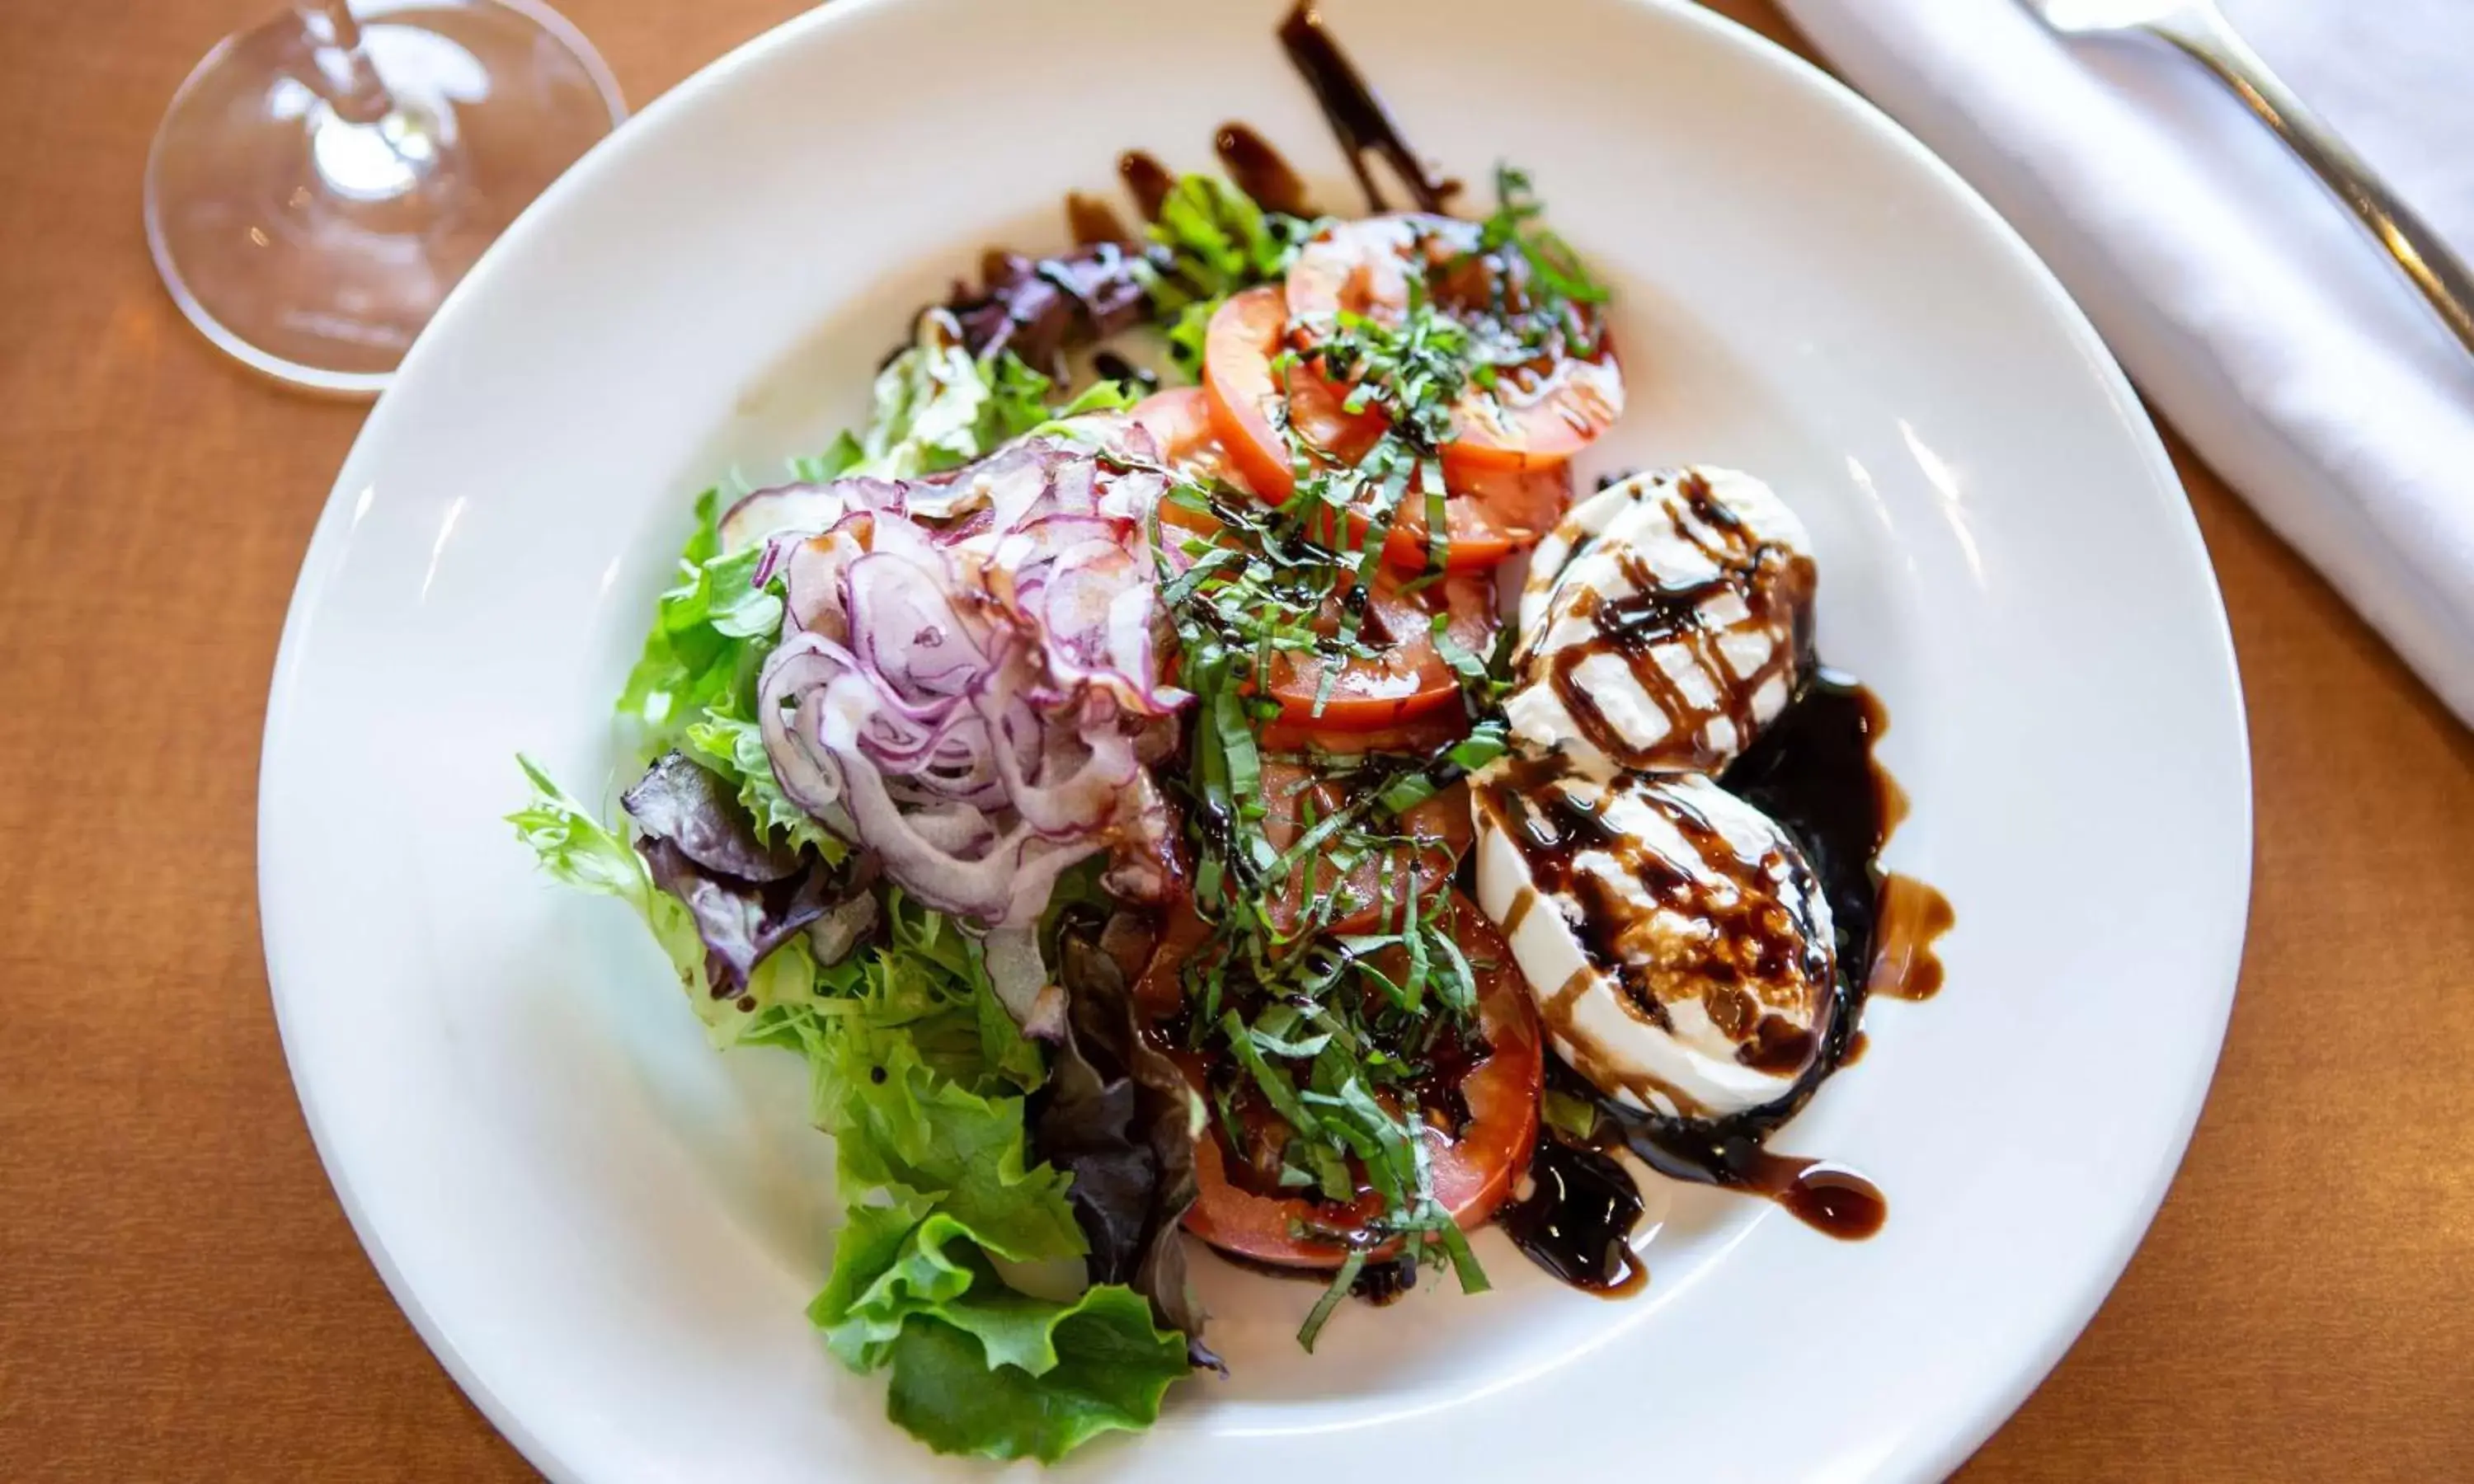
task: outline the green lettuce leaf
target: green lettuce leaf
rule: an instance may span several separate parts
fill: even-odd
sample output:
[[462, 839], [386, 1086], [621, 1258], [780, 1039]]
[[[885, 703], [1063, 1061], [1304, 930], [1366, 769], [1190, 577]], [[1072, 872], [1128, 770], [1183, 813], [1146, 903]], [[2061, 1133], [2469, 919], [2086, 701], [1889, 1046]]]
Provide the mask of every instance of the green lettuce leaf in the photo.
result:
[[1156, 317], [1165, 320], [1172, 360], [1190, 377], [1200, 376], [1207, 321], [1229, 295], [1285, 273], [1297, 250], [1321, 224], [1266, 211], [1225, 178], [1191, 173], [1180, 178], [1162, 202], [1159, 215], [1150, 227], [1150, 239], [1165, 252], [1165, 265], [1148, 259], [1139, 267]]
[[846, 1024], [854, 1016], [821, 1016], [833, 1064], [817, 1070], [818, 1097], [837, 1103], [820, 1109], [820, 1123], [836, 1136], [840, 1197], [852, 1207], [883, 1195], [898, 1202], [921, 1195], [958, 1221], [989, 1252], [1017, 1260], [1080, 1257], [1084, 1240], [1065, 1197], [1067, 1177], [1045, 1164], [1028, 1168], [1021, 1097], [982, 1097], [930, 1071], [905, 1031], [872, 1029], [855, 1034]]
[[696, 524], [679, 562], [679, 581], [657, 600], [654, 623], [616, 706], [641, 762], [682, 744], [687, 728], [710, 710], [745, 717], [753, 714], [755, 675], [775, 641], [782, 616], [782, 599], [751, 583], [761, 549], [720, 554], [717, 526], [724, 506], [719, 489], [704, 491], [695, 503]]
[[847, 856], [849, 848], [784, 792], [768, 760], [759, 724], [744, 717], [708, 706], [701, 719], [687, 725], [682, 737], [687, 752], [736, 787], [738, 799], [768, 840], [779, 840], [794, 848], [804, 845], [814, 846], [827, 860], [839, 865]]
[[929, 1313], [962, 1297], [976, 1281], [978, 1268], [969, 1258], [973, 1236], [957, 1219], [936, 1210], [925, 1196], [886, 1204], [852, 1206], [837, 1240], [836, 1258], [826, 1285], [809, 1306], [809, 1319], [826, 1334], [830, 1350], [850, 1368], [863, 1373], [883, 1366], [905, 1323], [914, 1314]]
[[851, 457], [842, 462], [830, 452], [817, 467], [835, 466], [833, 473], [901, 479], [946, 471], [982, 457], [1005, 442], [1048, 420], [1052, 380], [1008, 350], [975, 358], [964, 345], [959, 327], [946, 310], [931, 308], [919, 317], [912, 343], [879, 373], [873, 389], [874, 412], [868, 428], [856, 441], [844, 440]]
[[850, 471], [864, 456], [864, 451], [856, 435], [846, 429], [820, 454], [795, 457], [789, 462], [793, 478], [803, 483], [817, 484], [826, 483]]
[[939, 1450], [1053, 1459], [1104, 1429], [1147, 1426], [1167, 1385], [1188, 1370], [1184, 1336], [1153, 1328], [1149, 1301], [1121, 1287], [1091, 1288], [1070, 1304], [1016, 1292], [1001, 1278], [997, 1263], [1053, 1263], [1083, 1257], [1088, 1244], [1068, 1200], [1069, 1176], [1046, 1164], [1030, 1165], [1023, 1091], [1045, 1082], [1040, 1054], [1003, 1011], [987, 982], [977, 945], [946, 919], [889, 893], [885, 944], [818, 972], [824, 998], [796, 1023], [813, 1073], [814, 1121], [836, 1137], [838, 1194], [848, 1209], [828, 1277], [808, 1312], [836, 1355], [858, 1372], [892, 1368], [887, 1415]]
[[831, 1130], [855, 1091], [844, 1092], [842, 1077], [870, 1070], [877, 1050], [894, 1056], [905, 1041], [930, 1074], [984, 1097], [1036, 1089], [1045, 1080], [1045, 1062], [988, 989], [978, 944], [953, 922], [894, 890], [885, 895], [885, 944], [821, 971], [828, 992], [835, 996], [833, 1031], [841, 1039], [807, 1045], [817, 1081], [816, 1122]]
[[505, 817], [549, 875], [567, 885], [623, 900], [636, 909], [671, 963], [686, 993], [717, 1048], [750, 1041], [801, 1044], [789, 1026], [803, 1020], [817, 1004], [815, 965], [800, 940], [788, 943], [759, 963], [740, 995], [716, 998], [705, 970], [706, 949], [691, 913], [678, 899], [655, 887], [644, 862], [621, 833], [602, 824], [590, 809], [560, 788], [536, 762], [520, 755], [518, 760], [534, 791], [529, 804]]
[[887, 1416], [937, 1451], [1008, 1459], [1030, 1456], [1051, 1464], [1105, 1430], [1139, 1430], [1155, 1422], [1166, 1388], [1188, 1371], [1184, 1336], [1153, 1326], [1149, 1302], [1122, 1285], [1094, 1286], [1070, 1305], [1031, 1299], [999, 1288], [980, 1290], [907, 1320], [891, 1348]]
[[[618, 897], [650, 914], [651, 905], [666, 898], [654, 890], [644, 863], [622, 836], [601, 824], [589, 809], [559, 787], [536, 762], [520, 754], [517, 761], [534, 789], [532, 802], [506, 817], [547, 874], [563, 883], [592, 893]], [[686, 920], [685, 908], [670, 902], [682, 922]], [[655, 922], [658, 937], [663, 924]]]
[[1020, 1033], [988, 986], [976, 945], [945, 918], [890, 892], [885, 945], [823, 971], [832, 998], [800, 1025], [813, 1075], [813, 1120], [837, 1138], [837, 1185], [851, 1215], [825, 1288], [810, 1310], [837, 1354], [861, 1369], [873, 1368], [915, 1304], [949, 1301], [970, 1284], [967, 1260], [985, 1253], [1023, 1262], [1080, 1257], [1085, 1243], [1066, 1199], [1067, 1176], [1044, 1164], [1029, 1167], [1022, 1092], [1045, 1081], [1040, 1053]]
[[520, 754], [518, 761], [535, 792], [529, 804], [505, 817], [551, 878], [580, 890], [618, 898], [637, 909], [680, 974], [692, 998], [711, 999], [704, 969], [705, 947], [686, 906], [654, 887], [646, 865], [622, 834], [600, 823], [591, 810], [561, 789], [536, 762]]

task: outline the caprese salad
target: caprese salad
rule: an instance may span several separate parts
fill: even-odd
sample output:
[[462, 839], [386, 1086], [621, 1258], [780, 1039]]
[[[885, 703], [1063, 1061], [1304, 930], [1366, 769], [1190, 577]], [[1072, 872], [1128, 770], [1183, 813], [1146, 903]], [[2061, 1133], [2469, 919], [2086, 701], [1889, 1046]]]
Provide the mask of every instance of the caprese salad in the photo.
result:
[[780, 1047], [807, 1058], [846, 1214], [811, 1316], [837, 1358], [887, 1379], [889, 1416], [938, 1450], [1053, 1460], [1104, 1431], [1147, 1426], [1173, 1381], [1219, 1366], [1186, 1277], [1193, 1245], [1320, 1284], [1297, 1337], [1309, 1350], [1350, 1295], [1384, 1302], [1443, 1272], [1466, 1294], [1489, 1287], [1471, 1233], [1500, 1221], [1519, 1250], [1577, 1286], [1620, 1293], [1642, 1280], [1630, 1231], [1646, 1172], [1760, 1190], [1842, 1233], [1879, 1219], [1878, 1198], [1855, 1176], [1767, 1154], [1760, 1143], [1848, 1054], [1868, 970], [1885, 811], [1865, 750], [1879, 714], [1815, 662], [1811, 544], [1790, 506], [1749, 474], [1700, 467], [1612, 477], [1576, 491], [1575, 461], [1624, 414], [1630, 347], [1611, 335], [1608, 288], [1543, 221], [1525, 177], [1506, 169], [1482, 218], [1416, 209], [1346, 219], [1270, 209], [1222, 178], [1189, 175], [1152, 196], [1145, 232], [1041, 259], [992, 253], [982, 281], [927, 309], [876, 380], [873, 420], [768, 488], [710, 492], [618, 706], [637, 772], [611, 825], [527, 762], [536, 797], [512, 819], [552, 875], [629, 900], [644, 917], [717, 1045]]

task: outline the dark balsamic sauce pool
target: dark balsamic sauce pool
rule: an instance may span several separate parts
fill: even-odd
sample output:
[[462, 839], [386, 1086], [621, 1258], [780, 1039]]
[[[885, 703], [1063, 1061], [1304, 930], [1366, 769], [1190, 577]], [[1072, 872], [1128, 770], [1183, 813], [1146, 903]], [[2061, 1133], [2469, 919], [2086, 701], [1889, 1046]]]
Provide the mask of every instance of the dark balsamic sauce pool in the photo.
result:
[[1836, 938], [1835, 1002], [1815, 1061], [1785, 1096], [1761, 1108], [1716, 1120], [1688, 1120], [1641, 1112], [1607, 1097], [1550, 1056], [1549, 1089], [1593, 1107], [1596, 1125], [1585, 1139], [1545, 1132], [1533, 1160], [1529, 1192], [1509, 1206], [1499, 1219], [1516, 1243], [1542, 1267], [1579, 1287], [1610, 1293], [1629, 1292], [1630, 1271], [1609, 1261], [1641, 1213], [1637, 1191], [1627, 1203], [1609, 1193], [1632, 1191], [1630, 1177], [1605, 1152], [1621, 1148], [1662, 1176], [1764, 1196], [1828, 1235], [1856, 1240], [1878, 1233], [1886, 1216], [1886, 1200], [1863, 1176], [1826, 1161], [1772, 1153], [1764, 1143], [1860, 1045], [1859, 1017], [1870, 994], [1921, 999], [1938, 988], [1942, 976], [1932, 941], [1954, 921], [1947, 900], [1923, 882], [1880, 871], [1879, 852], [1904, 811], [1904, 794], [1872, 754], [1888, 719], [1878, 698], [1845, 675], [1823, 669], [1718, 781], [1783, 825], [1808, 858], [1830, 905]]
[[1530, 1167], [1532, 1194], [1506, 1207], [1497, 1219], [1516, 1245], [1538, 1265], [1571, 1286], [1612, 1297], [1627, 1296], [1647, 1285], [1648, 1273], [1630, 1242], [1644, 1206], [1630, 1172], [1603, 1150], [1571, 1144], [1550, 1136], [1540, 1139]]

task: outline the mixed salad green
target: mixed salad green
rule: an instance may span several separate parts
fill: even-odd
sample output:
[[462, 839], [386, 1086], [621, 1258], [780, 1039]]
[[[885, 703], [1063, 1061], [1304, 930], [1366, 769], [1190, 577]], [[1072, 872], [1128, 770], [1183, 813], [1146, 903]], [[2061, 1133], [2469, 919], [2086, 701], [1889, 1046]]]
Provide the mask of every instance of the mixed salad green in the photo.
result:
[[[1129, 1283], [1045, 1283], [1022, 1277], [1086, 1259], [1092, 1248], [1070, 1198], [1073, 1176], [1028, 1154], [1027, 1100], [1051, 1083], [1050, 1052], [1027, 1038], [993, 991], [979, 935], [891, 887], [877, 894], [882, 919], [866, 942], [834, 964], [819, 963], [804, 933], [765, 942], [765, 903], [742, 905], [741, 954], [720, 955], [686, 899], [663, 887], [626, 829], [569, 794], [527, 758], [532, 802], [509, 818], [554, 879], [628, 902], [670, 959], [716, 1047], [765, 1047], [805, 1057], [812, 1071], [813, 1123], [836, 1139], [837, 1197], [845, 1211], [831, 1269], [809, 1312], [834, 1354], [856, 1371], [887, 1373], [889, 1417], [937, 1450], [1052, 1461], [1105, 1430], [1148, 1426], [1168, 1386], [1208, 1356]], [[849, 846], [782, 790], [757, 722], [757, 678], [783, 627], [783, 578], [757, 581], [763, 545], [725, 551], [718, 524], [732, 498], [716, 487], [696, 498], [693, 529], [616, 707], [622, 736], [642, 766], [677, 754], [717, 783], [753, 850], [791, 856], [801, 876], [832, 877], [850, 863]], [[958, 468], [1045, 423], [1128, 403], [1129, 389], [1104, 380], [1067, 397], [1057, 379], [1007, 347], [972, 352], [947, 313], [922, 314], [916, 338], [877, 377], [871, 421], [789, 470], [804, 484], [868, 475], [894, 480]], [[1276, 271], [1295, 226], [1276, 226], [1224, 180], [1189, 177], [1153, 231], [1161, 251], [1143, 260], [1144, 279], [1183, 323], [1201, 323], [1225, 294]], [[1088, 896], [1087, 874], [1054, 894], [1049, 929]]]

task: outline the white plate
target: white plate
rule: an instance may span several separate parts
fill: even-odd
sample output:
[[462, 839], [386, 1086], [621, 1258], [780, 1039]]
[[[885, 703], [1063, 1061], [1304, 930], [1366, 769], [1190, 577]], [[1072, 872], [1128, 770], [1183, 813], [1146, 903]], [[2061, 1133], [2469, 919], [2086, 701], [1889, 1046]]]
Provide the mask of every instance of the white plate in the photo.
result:
[[[1312, 1290], [1205, 1266], [1235, 1380], [1188, 1382], [1152, 1433], [1094, 1448], [1072, 1466], [1085, 1476], [1500, 1478], [1618, 1468], [1675, 1479], [1925, 1477], [1950, 1469], [2021, 1400], [2095, 1309], [2162, 1195], [2203, 1095], [2235, 981], [2247, 880], [2247, 772], [2233, 659], [2203, 552], [2165, 457], [2115, 365], [2040, 265], [1955, 178], [1868, 108], [1789, 57], [1689, 7], [1592, 0], [1332, 0], [1326, 14], [1425, 151], [1469, 179], [1504, 158], [1532, 165], [1558, 225], [1615, 284], [1634, 401], [1602, 464], [1707, 459], [1764, 472], [1807, 516], [1821, 553], [1821, 646], [1884, 695], [1897, 722], [1885, 753], [1915, 802], [1890, 860], [1944, 887], [1959, 914], [1941, 999], [1874, 1008], [1871, 1049], [1782, 1139], [1865, 1169], [1890, 1195], [1882, 1235], [1841, 1245], [1750, 1199], [1677, 1191], [1648, 1250], [1651, 1288], [1617, 1304], [1557, 1289], [1490, 1237], [1495, 1294], [1346, 1311], [1311, 1359], [1287, 1340]], [[598, 148], [486, 257], [416, 348], [346, 465], [307, 557], [278, 664], [262, 768], [261, 885], [271, 979], [302, 1100], [337, 1189], [391, 1289], [465, 1389], [538, 1465], [565, 1479], [853, 1478], [975, 1472], [932, 1458], [882, 1419], [882, 1382], [839, 1371], [801, 1316], [829, 1253], [828, 1141], [803, 1128], [799, 1067], [769, 1052], [716, 1057], [626, 909], [545, 885], [497, 817], [520, 802], [520, 747], [588, 797], [616, 785], [605, 713], [685, 530], [687, 494], [735, 463], [764, 470], [859, 416], [868, 372], [908, 315], [992, 242], [1055, 243], [1063, 189], [1105, 189], [1120, 148], [1201, 167], [1222, 120], [1246, 119], [1335, 188], [1342, 163], [1272, 37], [1284, 0], [1167, 7], [1154, 0], [837, 0], [706, 70]]]

